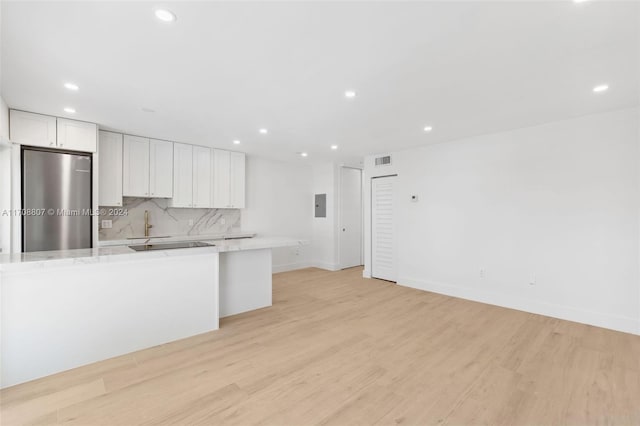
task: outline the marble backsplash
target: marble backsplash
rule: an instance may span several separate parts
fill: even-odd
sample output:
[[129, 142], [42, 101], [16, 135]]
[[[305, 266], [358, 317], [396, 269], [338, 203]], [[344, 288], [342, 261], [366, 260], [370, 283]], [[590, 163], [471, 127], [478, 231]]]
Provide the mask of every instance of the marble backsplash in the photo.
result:
[[[200, 209], [174, 208], [168, 207], [168, 199], [129, 198], [125, 196], [122, 208], [100, 207], [104, 212], [100, 217], [99, 240], [117, 240], [144, 236], [144, 211], [149, 210], [149, 223], [153, 226], [150, 230], [150, 236], [163, 236], [168, 235], [173, 236], [215, 234], [240, 231], [240, 209]], [[112, 228], [102, 229], [102, 220], [112, 220]]]

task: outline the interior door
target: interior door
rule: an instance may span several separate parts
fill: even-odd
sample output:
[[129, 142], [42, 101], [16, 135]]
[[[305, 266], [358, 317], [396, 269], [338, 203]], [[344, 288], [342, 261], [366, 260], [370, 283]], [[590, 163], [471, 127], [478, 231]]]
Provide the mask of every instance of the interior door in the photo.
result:
[[342, 167], [340, 181], [340, 265], [343, 269], [362, 265], [362, 175], [361, 170], [352, 168]]
[[396, 176], [372, 178], [371, 210], [372, 218], [372, 277], [397, 282], [397, 253], [396, 230], [395, 199], [395, 188]]

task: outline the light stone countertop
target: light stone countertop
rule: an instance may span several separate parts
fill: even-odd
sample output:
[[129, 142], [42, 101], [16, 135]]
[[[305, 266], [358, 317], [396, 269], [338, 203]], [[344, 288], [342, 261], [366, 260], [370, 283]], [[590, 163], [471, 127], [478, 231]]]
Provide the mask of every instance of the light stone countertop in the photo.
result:
[[[222, 240], [218, 239], [208, 240], [198, 240], [215, 245], [214, 246], [137, 252], [126, 245], [118, 245], [86, 249], [47, 251], [10, 254], [0, 254], [0, 272], [22, 272], [32, 270], [39, 270], [51, 267], [67, 267], [77, 265], [84, 265], [100, 263], [112, 263], [116, 262], [168, 257], [190, 256], [200, 254], [275, 248], [300, 246], [310, 244], [307, 240], [282, 237], [257, 237], [253, 238], [233, 239]], [[168, 239], [152, 241], [156, 244]], [[194, 241], [184, 239], [170, 241]], [[128, 242], [129, 246], [140, 243]]]
[[227, 232], [227, 233], [196, 235], [173, 236], [165, 237], [160, 236], [158, 237], [154, 236], [135, 238], [120, 240], [102, 240], [98, 242], [98, 247], [118, 246], [140, 244], [144, 244], [148, 239], [150, 243], [196, 241], [223, 240], [233, 238], [251, 238], [256, 236], [256, 233], [252, 232]]

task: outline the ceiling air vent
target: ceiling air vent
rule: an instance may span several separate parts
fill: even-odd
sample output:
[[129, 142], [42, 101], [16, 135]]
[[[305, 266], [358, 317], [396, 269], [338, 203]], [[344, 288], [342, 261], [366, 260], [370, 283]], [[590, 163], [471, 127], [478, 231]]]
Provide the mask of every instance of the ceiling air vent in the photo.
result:
[[390, 165], [391, 163], [391, 157], [389, 154], [388, 156], [384, 156], [375, 158], [375, 166]]

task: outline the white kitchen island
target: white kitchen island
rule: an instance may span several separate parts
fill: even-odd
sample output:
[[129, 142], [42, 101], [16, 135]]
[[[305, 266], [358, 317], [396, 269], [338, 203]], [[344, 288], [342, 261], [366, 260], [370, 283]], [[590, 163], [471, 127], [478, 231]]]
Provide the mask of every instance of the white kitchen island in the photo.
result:
[[252, 238], [248, 239], [205, 241], [216, 246], [141, 252], [136, 252], [126, 246], [115, 246], [90, 249], [0, 255], [1, 387], [9, 386], [123, 354], [218, 329], [220, 317], [271, 306], [271, 248], [305, 244], [300, 240], [285, 238]]

